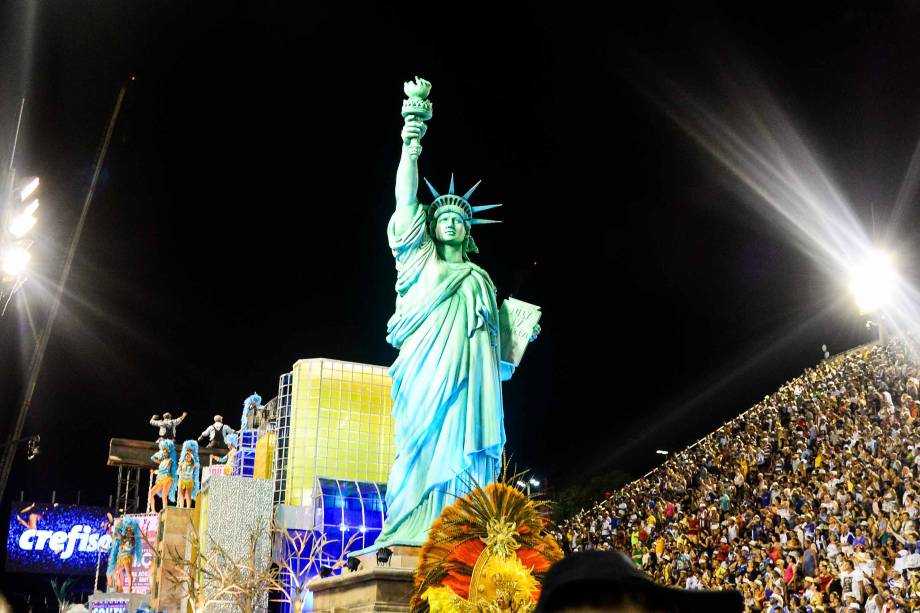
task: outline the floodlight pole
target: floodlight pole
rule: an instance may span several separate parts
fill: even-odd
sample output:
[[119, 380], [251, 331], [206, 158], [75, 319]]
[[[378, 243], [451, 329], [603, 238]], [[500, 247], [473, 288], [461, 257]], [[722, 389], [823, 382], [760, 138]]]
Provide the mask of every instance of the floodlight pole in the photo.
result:
[[[0, 247], [3, 247], [5, 229], [12, 213], [12, 199], [14, 188], [16, 171], [14, 165], [20, 132], [25, 102], [25, 98], [21, 98], [15, 133], [8, 166], [4, 175], [5, 183], [3, 187], [3, 199], [0, 203], [0, 222], [3, 226], [0, 230]], [[7, 304], [17, 289], [15, 280], [7, 293]], [[5, 289], [0, 281], [0, 301], [4, 300]], [[6, 307], [5, 303], [0, 309], [0, 318], [5, 313]], [[2, 496], [2, 490], [0, 490], [0, 496]]]
[[[120, 89], [110, 118], [96, 162], [94, 172], [82, 206], [81, 214], [74, 232], [48, 318], [30, 363], [29, 376], [24, 399], [21, 405], [14, 428], [10, 436], [10, 441], [19, 438], [25, 425], [25, 420], [30, 407], [51, 333], [59, 310], [65, 286], [70, 274], [73, 261], [88, 214], [114, 129], [127, 89], [127, 84], [123, 84]], [[7, 448], [0, 466], [0, 499], [2, 499], [15, 457], [15, 446]]]

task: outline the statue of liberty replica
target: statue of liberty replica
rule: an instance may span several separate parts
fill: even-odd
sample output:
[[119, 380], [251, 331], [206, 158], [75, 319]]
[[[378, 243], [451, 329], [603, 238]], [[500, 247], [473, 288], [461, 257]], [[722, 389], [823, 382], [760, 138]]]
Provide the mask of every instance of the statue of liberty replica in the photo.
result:
[[[397, 455], [389, 476], [386, 497], [388, 512], [383, 529], [375, 544], [377, 548], [393, 544], [422, 545], [431, 525], [443, 509], [478, 485], [483, 487], [500, 477], [505, 440], [501, 382], [510, 378], [524, 348], [514, 355], [505, 351], [495, 287], [487, 272], [469, 260], [470, 253], [479, 253], [470, 230], [475, 224], [494, 223], [474, 216], [499, 204], [472, 206], [469, 201], [478, 183], [462, 195], [455, 193], [453, 175], [446, 193], [441, 194], [425, 179], [434, 201], [427, 205], [419, 202], [417, 191], [419, 183], [418, 160], [433, 107], [427, 99], [432, 84], [417, 77], [415, 81], [406, 83], [403, 107], [402, 150], [396, 178], [395, 210], [386, 229], [397, 272], [395, 312], [388, 323], [388, 342], [400, 351], [391, 369]], [[516, 317], [508, 345], [524, 345], [538, 333], [539, 308], [513, 300], [525, 308]]]

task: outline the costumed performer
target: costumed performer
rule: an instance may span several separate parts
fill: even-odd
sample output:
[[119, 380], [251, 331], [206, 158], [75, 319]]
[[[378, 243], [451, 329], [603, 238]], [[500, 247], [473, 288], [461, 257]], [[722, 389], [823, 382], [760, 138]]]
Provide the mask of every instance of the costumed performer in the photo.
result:
[[173, 419], [171, 413], [163, 413], [163, 417], [161, 420], [159, 415], [153, 415], [150, 421], [151, 425], [159, 428], [158, 432], [159, 434], [158, 442], [164, 439], [174, 440], [176, 436], [176, 427], [185, 420], [187, 416], [187, 412], [183, 412], [179, 418]]
[[151, 512], [156, 512], [155, 496], [159, 495], [163, 500], [163, 509], [167, 507], [167, 499], [172, 502], [176, 502], [176, 494], [178, 487], [178, 477], [176, 451], [173, 441], [165, 439], [159, 442], [159, 451], [151, 456], [151, 460], [158, 463], [158, 469], [154, 473], [156, 477], [154, 485], [150, 488], [148, 499], [148, 505]]
[[238, 451], [238, 435], [235, 433], [231, 433], [226, 436], [225, 441], [229, 451], [222, 457], [211, 455], [212, 464], [225, 464], [224, 473], [227, 475], [231, 475], [233, 470], [234, 458]]
[[196, 497], [200, 487], [200, 472], [199, 449], [197, 441], [193, 440], [188, 440], [183, 443], [178, 468], [179, 485], [178, 492], [179, 497], [178, 508], [192, 508], [192, 502]]
[[261, 404], [262, 399], [260, 395], [255, 392], [243, 401], [243, 411], [241, 419], [241, 430], [254, 429], [259, 428], [262, 424], [264, 420], [263, 416], [264, 408]]
[[223, 417], [220, 415], [215, 415], [213, 424], [209, 425], [201, 434], [198, 438], [198, 441], [201, 442], [208, 438], [206, 447], [210, 449], [223, 449], [225, 442], [227, 436], [235, 431], [231, 428], [223, 423]]
[[[114, 586], [117, 592], [132, 592], [133, 586], [133, 576], [132, 567], [141, 559], [142, 551], [142, 534], [139, 522], [134, 518], [126, 517], [117, 519], [113, 527], [113, 544], [109, 552], [109, 560], [106, 573], [109, 587]], [[125, 591], [125, 574], [127, 578], [127, 588]]]

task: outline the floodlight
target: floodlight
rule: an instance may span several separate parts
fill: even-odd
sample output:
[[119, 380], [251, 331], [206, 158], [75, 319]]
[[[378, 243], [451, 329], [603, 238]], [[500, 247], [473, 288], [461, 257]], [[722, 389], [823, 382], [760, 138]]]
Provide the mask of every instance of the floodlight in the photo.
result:
[[849, 288], [855, 299], [860, 312], [864, 314], [875, 312], [889, 304], [897, 279], [897, 275], [892, 258], [889, 254], [881, 251], [873, 251], [862, 262], [851, 268]]
[[320, 577], [323, 578], [327, 578], [332, 575], [333, 569], [330, 567], [325, 565], [320, 567]]
[[38, 177], [33, 177], [26, 181], [20, 191], [20, 200], [25, 201], [39, 186], [40, 182]]
[[11, 221], [9, 228], [10, 233], [16, 238], [21, 238], [36, 224], [36, 219], [33, 215], [39, 205], [39, 200], [35, 199], [24, 210]]
[[27, 250], [20, 246], [12, 246], [3, 253], [2, 262], [2, 271], [8, 275], [13, 277], [17, 277], [25, 271], [31, 256]]
[[540, 481], [534, 478], [530, 478], [529, 481], [530, 486], [536, 488], [540, 487]]
[[517, 486], [521, 488], [526, 488], [527, 484], [523, 481], [521, 480], [517, 480], [516, 483]]
[[663, 455], [668, 455], [668, 451], [659, 449], [660, 450], [656, 450], [656, 454]]
[[349, 571], [353, 572], [357, 571], [360, 565], [360, 560], [356, 557], [352, 556], [347, 559], [346, 566]]

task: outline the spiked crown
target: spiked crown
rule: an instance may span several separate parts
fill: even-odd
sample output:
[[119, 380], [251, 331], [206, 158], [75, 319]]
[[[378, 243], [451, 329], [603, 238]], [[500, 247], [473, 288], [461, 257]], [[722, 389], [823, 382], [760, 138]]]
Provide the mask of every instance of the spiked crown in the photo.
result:
[[460, 216], [466, 226], [467, 232], [463, 247], [463, 257], [468, 260], [467, 253], [478, 253], [478, 248], [469, 230], [471, 225], [501, 223], [497, 220], [475, 218], [473, 214], [501, 206], [501, 204], [493, 204], [473, 206], [469, 203], [469, 199], [481, 182], [480, 180], [462, 196], [455, 194], [454, 177], [452, 173], [449, 187], [446, 194], [440, 194], [425, 177], [425, 182], [434, 199], [427, 209], [429, 232], [431, 236], [435, 237], [435, 225], [438, 217], [447, 212], [453, 212]]
[[433, 202], [428, 207], [428, 215], [429, 223], [435, 222], [439, 216], [447, 212], [453, 212], [459, 215], [467, 226], [482, 224], [499, 223], [501, 221], [475, 218], [476, 213], [502, 206], [501, 204], [493, 204], [473, 206], [469, 203], [469, 199], [481, 182], [480, 180], [462, 196], [456, 194], [453, 174], [452, 173], [449, 187], [446, 194], [439, 194], [426, 177], [425, 182], [434, 198]]

